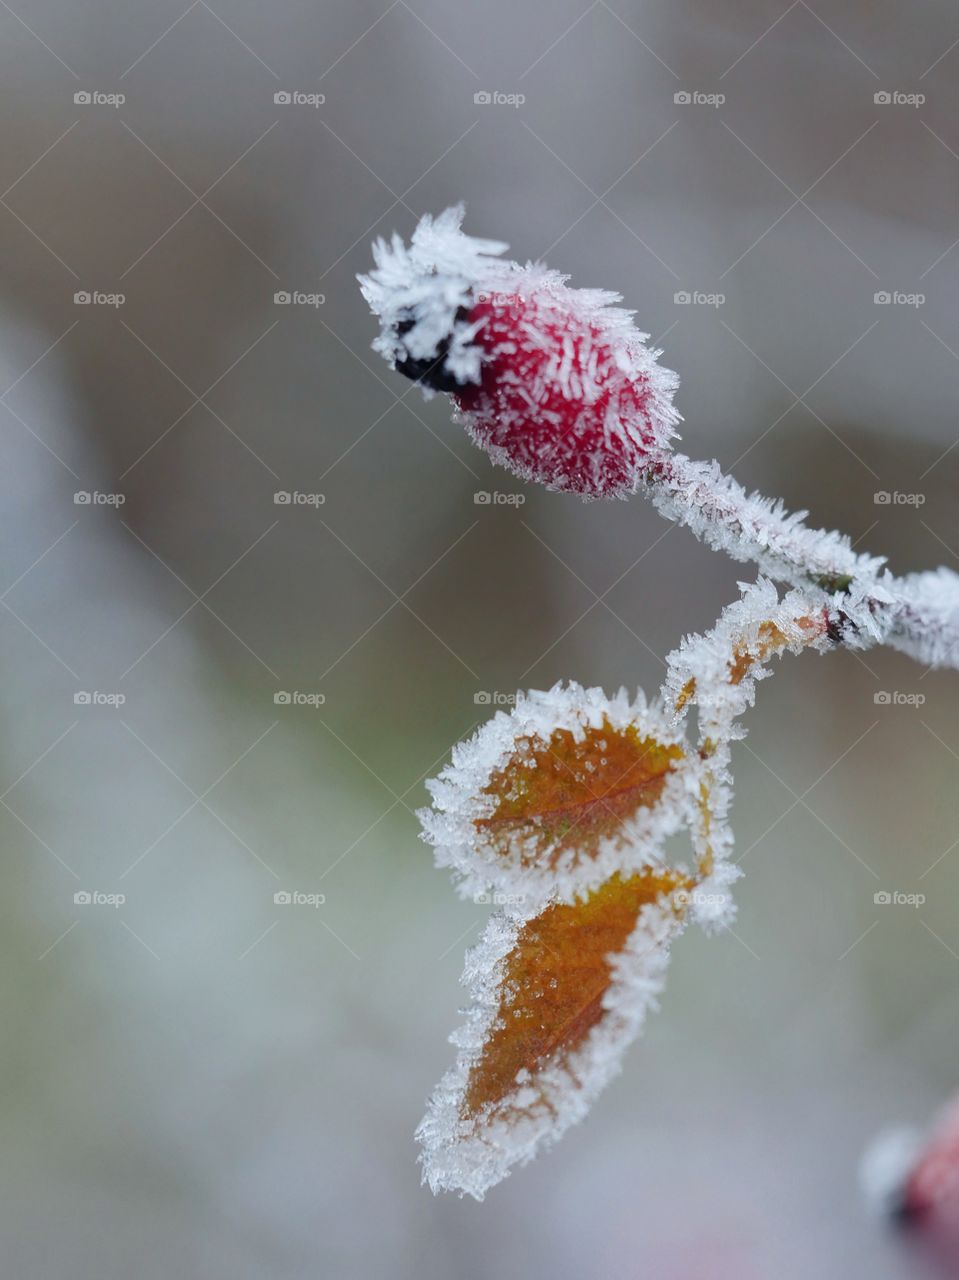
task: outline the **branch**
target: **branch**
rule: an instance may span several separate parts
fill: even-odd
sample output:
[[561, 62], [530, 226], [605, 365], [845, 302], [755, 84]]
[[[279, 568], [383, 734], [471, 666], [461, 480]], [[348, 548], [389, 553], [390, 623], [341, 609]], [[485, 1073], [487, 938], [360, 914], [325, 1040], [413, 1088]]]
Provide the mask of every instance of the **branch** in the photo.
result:
[[807, 527], [804, 512], [788, 514], [780, 503], [747, 493], [738, 482], [723, 473], [717, 463], [696, 462], [679, 453], [668, 452], [645, 467], [646, 492], [662, 515], [688, 527], [701, 541], [741, 562], [752, 562], [769, 577], [797, 588], [817, 588], [847, 597], [857, 620], [853, 628], [845, 624], [845, 639], [855, 641], [854, 631], [870, 643], [884, 642], [931, 667], [959, 667], [959, 575], [943, 567], [930, 572], [897, 577], [884, 568], [884, 558], [854, 552], [846, 535]]
[[836, 625], [847, 644], [887, 643], [927, 665], [959, 667], [959, 575], [945, 568], [896, 578], [881, 558], [854, 552], [847, 536], [807, 527], [803, 513], [788, 514], [780, 503], [749, 494], [716, 464], [695, 461], [673, 450], [679, 416], [672, 404], [679, 378], [657, 362], [660, 352], [649, 348], [615, 293], [567, 287], [567, 277], [538, 264], [505, 261], [503, 243], [466, 236], [461, 230], [462, 206], [420, 220], [408, 247], [398, 236], [374, 244], [375, 270], [359, 279], [362, 290], [382, 328], [373, 345], [394, 368], [419, 383], [425, 395], [449, 393], [457, 418], [477, 445], [519, 477], [588, 498], [623, 498], [644, 490], [664, 516], [687, 526], [709, 546], [756, 565], [763, 574], [795, 587], [820, 589], [842, 598]]

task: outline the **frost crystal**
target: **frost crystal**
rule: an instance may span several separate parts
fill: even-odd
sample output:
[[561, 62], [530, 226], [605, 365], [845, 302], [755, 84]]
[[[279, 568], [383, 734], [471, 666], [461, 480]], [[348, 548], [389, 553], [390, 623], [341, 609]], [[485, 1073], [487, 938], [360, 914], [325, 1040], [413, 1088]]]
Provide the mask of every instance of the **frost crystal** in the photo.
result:
[[[358, 277], [364, 297], [381, 322], [381, 333], [372, 346], [394, 367], [428, 368], [440, 358], [452, 381], [448, 391], [457, 385], [479, 381], [481, 351], [472, 341], [479, 327], [463, 318], [472, 304], [472, 292], [494, 272], [497, 257], [509, 247], [504, 243], [466, 236], [460, 229], [465, 210], [462, 205], [449, 208], [434, 219], [425, 214], [414, 231], [409, 247], [395, 232], [389, 243], [380, 238], [372, 245], [376, 269]], [[424, 383], [424, 394], [433, 394], [429, 383]]]

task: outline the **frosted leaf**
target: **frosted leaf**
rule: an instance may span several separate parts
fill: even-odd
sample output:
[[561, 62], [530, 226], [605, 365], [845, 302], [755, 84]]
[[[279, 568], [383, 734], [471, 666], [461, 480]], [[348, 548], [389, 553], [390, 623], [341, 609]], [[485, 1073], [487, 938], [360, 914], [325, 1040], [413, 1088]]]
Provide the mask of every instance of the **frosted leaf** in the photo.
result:
[[656, 858], [665, 838], [690, 821], [698, 797], [697, 761], [688, 757], [682, 736], [657, 707], [648, 705], [641, 692], [631, 700], [623, 689], [611, 699], [598, 688], [586, 689], [574, 683], [518, 695], [512, 710], [498, 712], [469, 739], [454, 748], [451, 762], [429, 786], [434, 806], [419, 812], [424, 838], [435, 847], [438, 866], [451, 868], [463, 895], [476, 897], [489, 887], [532, 904], [551, 895], [570, 902], [579, 892], [597, 887], [617, 871], [635, 869]]
[[575, 904], [548, 903], [532, 913], [504, 911], [492, 915], [481, 942], [468, 952], [463, 978], [473, 1000], [463, 1027], [451, 1039], [459, 1048], [456, 1063], [439, 1084], [418, 1130], [424, 1179], [434, 1191], [453, 1190], [480, 1198], [515, 1166], [525, 1164], [585, 1115], [594, 1099], [620, 1068], [623, 1051], [638, 1034], [663, 985], [671, 941], [683, 930], [687, 895], [694, 882], [665, 867], [647, 868], [631, 877], [616, 876]]

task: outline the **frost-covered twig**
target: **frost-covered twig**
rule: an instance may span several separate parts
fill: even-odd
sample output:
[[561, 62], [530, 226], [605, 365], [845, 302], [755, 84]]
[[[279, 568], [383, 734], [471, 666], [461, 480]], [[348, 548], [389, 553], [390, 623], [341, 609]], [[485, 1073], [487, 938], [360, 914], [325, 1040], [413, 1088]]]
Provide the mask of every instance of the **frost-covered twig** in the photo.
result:
[[898, 578], [884, 568], [885, 559], [855, 552], [845, 535], [807, 527], [804, 512], [788, 514], [781, 504], [747, 492], [716, 464], [690, 460], [671, 447], [680, 418], [672, 403], [679, 378], [663, 366], [613, 292], [569, 288], [565, 277], [541, 265], [503, 260], [503, 243], [472, 238], [461, 232], [462, 207], [420, 220], [408, 247], [397, 237], [374, 245], [376, 267], [360, 284], [382, 327], [374, 345], [396, 369], [419, 382], [425, 394], [450, 393], [458, 420], [492, 459], [521, 477], [591, 498], [646, 493], [663, 515], [689, 527], [701, 540], [783, 583], [845, 594], [874, 639], [880, 638], [930, 666], [959, 666], [959, 575], [945, 568]]
[[788, 513], [780, 502], [749, 494], [714, 463], [700, 463], [672, 452], [645, 467], [644, 478], [653, 503], [662, 514], [690, 528], [703, 542], [741, 562], [753, 562], [770, 577], [800, 588], [818, 587], [848, 597], [848, 615], [857, 614], [871, 641], [884, 641], [929, 666], [959, 666], [959, 575], [945, 568], [896, 578], [884, 568], [884, 558], [854, 552], [846, 535], [807, 527], [804, 512]]
[[[453, 750], [452, 761], [429, 786], [434, 806], [420, 813], [424, 835], [463, 893], [496, 906], [480, 943], [468, 953], [463, 979], [473, 999], [464, 1025], [454, 1036], [457, 1060], [436, 1089], [419, 1132], [425, 1178], [434, 1190], [453, 1189], [476, 1197], [565, 1132], [613, 1075], [662, 988], [670, 946], [691, 919], [712, 930], [735, 918], [730, 888], [740, 872], [731, 859], [731, 744], [745, 733], [740, 722], [773, 656], [888, 643], [931, 665], [959, 666], [959, 576], [945, 569], [896, 579], [879, 558], [855, 552], [846, 536], [812, 529], [778, 503], [747, 493], [714, 463], [699, 463], [674, 451], [676, 375], [662, 367], [614, 293], [569, 289], [565, 278], [541, 265], [503, 261], [504, 244], [467, 238], [460, 229], [462, 208], [421, 220], [408, 247], [398, 238], [374, 246], [376, 269], [360, 284], [382, 327], [374, 346], [427, 394], [448, 393], [470, 438], [516, 475], [590, 498], [647, 493], [661, 512], [738, 561], [753, 561], [764, 575], [704, 635], [689, 637], [667, 658], [667, 677], [658, 702], [569, 685], [523, 695]], [[688, 865], [666, 860], [665, 838], [688, 829], [694, 854]], [[691, 743], [684, 722], [692, 706], [697, 712], [697, 740]], [[771, 578], [793, 587], [781, 600]]]

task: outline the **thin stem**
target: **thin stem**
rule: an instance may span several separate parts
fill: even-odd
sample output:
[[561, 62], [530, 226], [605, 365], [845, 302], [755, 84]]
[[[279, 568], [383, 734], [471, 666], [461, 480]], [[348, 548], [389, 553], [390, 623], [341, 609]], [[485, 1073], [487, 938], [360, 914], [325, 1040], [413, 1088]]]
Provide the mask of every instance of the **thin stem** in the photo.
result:
[[[862, 638], [870, 644], [881, 640], [931, 666], [959, 667], [959, 575], [945, 568], [898, 578], [885, 569], [885, 559], [854, 551], [847, 536], [811, 528], [804, 523], [806, 512], [788, 513], [781, 502], [749, 494], [716, 463], [697, 462], [679, 453], [662, 453], [651, 459], [645, 470], [648, 494], [661, 514], [690, 528], [703, 542], [741, 562], [754, 562], [765, 575], [802, 589], [817, 588], [848, 600], [853, 631], [866, 631]], [[855, 638], [848, 628], [844, 639]]]

